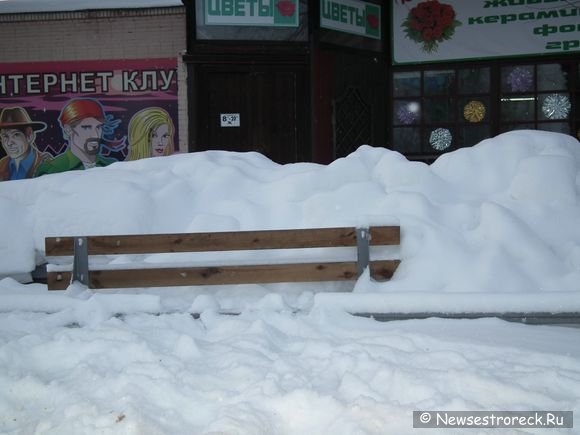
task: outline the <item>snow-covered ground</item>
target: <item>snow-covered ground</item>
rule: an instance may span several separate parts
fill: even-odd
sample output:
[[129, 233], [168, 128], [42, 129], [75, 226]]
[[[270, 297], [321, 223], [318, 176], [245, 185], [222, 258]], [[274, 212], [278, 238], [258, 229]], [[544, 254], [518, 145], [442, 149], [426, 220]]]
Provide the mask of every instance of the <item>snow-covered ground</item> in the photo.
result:
[[[384, 323], [350, 316], [345, 311], [458, 311], [580, 311], [580, 144], [572, 136], [519, 130], [490, 139], [472, 148], [445, 154], [430, 166], [408, 161], [396, 152], [364, 146], [351, 155], [326, 166], [305, 163], [280, 166], [257, 154], [210, 152], [155, 158], [84, 171], [44, 176], [37, 179], [0, 183], [0, 386], [0, 433], [15, 434], [401, 434], [412, 433], [412, 410], [568, 410], [580, 415], [580, 328], [510, 324], [497, 319], [467, 320], [430, 319]], [[364, 276], [355, 283], [295, 284], [116, 290], [97, 295], [75, 284], [66, 291], [48, 293], [44, 285], [26, 283], [37, 264], [44, 263], [44, 236], [57, 235], [159, 233], [394, 224], [402, 225], [402, 244], [395, 254], [403, 261], [391, 282], [377, 283]], [[141, 259], [147, 263], [222, 261], [222, 253], [180, 258], [154, 254]], [[543, 430], [516, 429], [502, 433], [547, 433]], [[125, 256], [110, 260], [113, 266], [134, 259]], [[228, 310], [241, 311], [240, 317], [218, 314]], [[497, 433], [497, 429], [481, 429], [472, 433]], [[325, 257], [343, 255], [330, 250]]]
[[[167, 434], [287, 434], [458, 434], [463, 430], [412, 429], [412, 410], [528, 411], [533, 410], [568, 410], [580, 415], [580, 329], [511, 324], [495, 319], [468, 321], [432, 319], [384, 323], [321, 311], [301, 316], [265, 311], [248, 312], [240, 316], [221, 316], [208, 311], [198, 321], [185, 314], [150, 315], [133, 313], [121, 318], [107, 318], [87, 307], [82, 318], [64, 310], [53, 315], [18, 312], [0, 314], [0, 432], [4, 434], [133, 434], [138, 435]], [[575, 430], [471, 430], [475, 434], [573, 434]]]

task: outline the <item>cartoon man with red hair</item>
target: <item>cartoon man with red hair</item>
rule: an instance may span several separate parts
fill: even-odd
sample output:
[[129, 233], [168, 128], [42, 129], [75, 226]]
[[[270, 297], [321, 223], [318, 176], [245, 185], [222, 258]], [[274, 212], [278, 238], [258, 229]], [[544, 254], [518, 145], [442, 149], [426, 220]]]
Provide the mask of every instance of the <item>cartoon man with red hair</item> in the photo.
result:
[[[68, 102], [61, 112], [58, 119], [64, 136], [68, 143], [68, 150], [52, 160], [39, 166], [35, 174], [37, 176], [74, 170], [80, 170], [105, 166], [114, 163], [115, 159], [100, 156], [101, 145], [108, 140], [103, 137], [111, 135], [119, 124], [121, 120], [113, 120], [110, 115], [106, 115], [102, 106], [98, 101], [88, 98], [77, 98]], [[122, 142], [116, 142], [117, 146]]]

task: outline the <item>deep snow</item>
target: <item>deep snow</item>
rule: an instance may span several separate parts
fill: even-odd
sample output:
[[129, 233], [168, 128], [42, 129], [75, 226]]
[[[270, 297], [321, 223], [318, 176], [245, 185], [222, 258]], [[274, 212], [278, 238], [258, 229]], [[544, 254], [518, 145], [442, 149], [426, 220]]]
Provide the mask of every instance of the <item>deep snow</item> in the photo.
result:
[[[432, 166], [408, 161], [398, 153], [366, 146], [328, 166], [304, 163], [280, 166], [257, 154], [206, 152], [119, 163], [103, 168], [45, 176], [36, 179], [0, 183], [0, 290], [0, 433], [15, 434], [325, 434], [412, 434], [412, 411], [422, 409], [473, 410], [570, 410], [580, 416], [580, 329], [512, 324], [495, 319], [469, 320], [430, 319], [384, 323], [352, 317], [343, 311], [580, 311], [580, 143], [568, 135], [517, 130], [485, 141], [474, 147], [442, 155]], [[48, 292], [43, 284], [25, 284], [36, 265], [44, 262], [44, 237], [50, 235], [149, 233], [341, 226], [400, 223], [403, 243], [394, 254], [403, 260], [392, 282], [374, 283], [365, 275], [354, 284], [294, 284], [117, 290], [96, 295], [76, 284], [64, 292]], [[173, 261], [221, 261], [221, 254], [191, 257], [147, 256], [141, 260], [152, 266]], [[111, 258], [111, 267], [134, 258]], [[241, 316], [219, 315], [219, 311], [241, 311]], [[546, 433], [520, 429], [501, 433]], [[341, 252], [324, 252], [327, 257], [341, 256]], [[497, 433], [493, 428], [472, 433]]]

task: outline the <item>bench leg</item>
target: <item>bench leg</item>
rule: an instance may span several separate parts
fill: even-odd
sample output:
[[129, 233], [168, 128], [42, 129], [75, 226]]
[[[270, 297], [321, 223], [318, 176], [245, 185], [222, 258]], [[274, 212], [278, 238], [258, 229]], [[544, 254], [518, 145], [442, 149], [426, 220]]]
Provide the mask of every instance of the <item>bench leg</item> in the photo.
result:
[[74, 256], [73, 267], [72, 282], [79, 282], [84, 285], [88, 287], [89, 283], [88, 251], [88, 242], [87, 237], [75, 237], [74, 242]]
[[359, 277], [363, 274], [364, 270], [368, 267], [370, 260], [370, 253], [369, 249], [370, 241], [370, 234], [368, 228], [356, 228], [357, 248], [357, 272]]

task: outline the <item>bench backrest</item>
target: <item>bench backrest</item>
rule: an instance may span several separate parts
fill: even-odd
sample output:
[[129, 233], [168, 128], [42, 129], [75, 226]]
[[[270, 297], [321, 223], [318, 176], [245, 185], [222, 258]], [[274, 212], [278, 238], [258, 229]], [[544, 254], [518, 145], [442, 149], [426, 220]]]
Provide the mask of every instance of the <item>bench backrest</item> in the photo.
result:
[[[330, 228], [171, 234], [90, 236], [84, 237], [46, 237], [45, 242], [46, 257], [74, 256], [73, 272], [48, 270], [47, 279], [49, 291], [66, 289], [72, 280], [78, 280], [95, 289], [106, 288], [129, 288], [197, 285], [329, 281], [355, 280], [367, 265], [375, 279], [389, 280], [399, 264], [399, 260], [384, 260], [370, 261], [369, 246], [400, 245], [400, 226], [378, 226], [367, 229], [345, 228]], [[92, 255], [110, 255], [203, 252], [276, 249], [330, 248], [333, 247], [357, 247], [357, 260], [348, 262], [321, 262], [208, 267], [119, 268], [95, 270], [89, 267], [88, 257]]]

